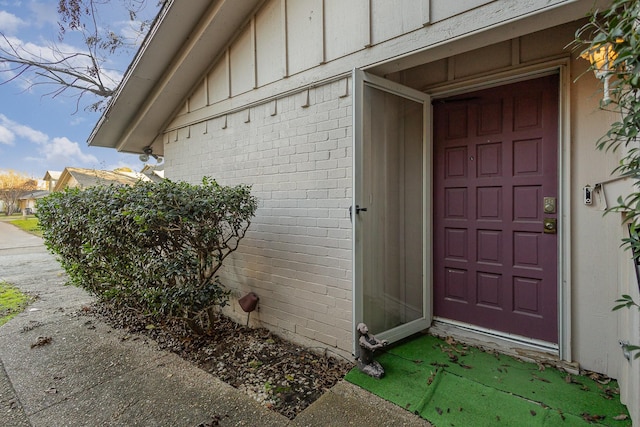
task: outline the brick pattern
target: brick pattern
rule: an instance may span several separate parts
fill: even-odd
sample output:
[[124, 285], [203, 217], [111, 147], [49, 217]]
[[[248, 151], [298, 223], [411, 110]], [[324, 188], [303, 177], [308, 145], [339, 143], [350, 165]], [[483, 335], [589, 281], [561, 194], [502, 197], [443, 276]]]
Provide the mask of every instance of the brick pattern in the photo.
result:
[[[344, 82], [334, 82], [309, 90], [307, 107], [307, 91], [266, 103], [250, 109], [169, 133], [165, 138], [166, 177], [196, 183], [205, 175], [213, 177], [224, 185], [251, 184], [259, 201], [257, 213], [246, 236], [237, 252], [227, 259], [221, 277], [223, 283], [234, 290], [236, 297], [252, 290], [260, 296], [259, 311], [251, 314], [251, 321], [302, 343], [335, 348], [344, 353], [352, 351], [352, 306], [351, 225], [348, 212], [352, 194], [352, 97], [344, 96]], [[243, 321], [247, 317], [233, 299], [230, 313]]]

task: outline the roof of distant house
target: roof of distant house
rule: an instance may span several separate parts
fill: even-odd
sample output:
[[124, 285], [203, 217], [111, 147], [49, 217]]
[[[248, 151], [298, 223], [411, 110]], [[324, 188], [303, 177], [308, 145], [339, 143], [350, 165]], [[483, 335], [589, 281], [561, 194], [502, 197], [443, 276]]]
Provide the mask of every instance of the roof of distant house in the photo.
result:
[[19, 200], [38, 199], [42, 198], [50, 194], [50, 192], [46, 190], [37, 190], [28, 193], [19, 198]]
[[61, 171], [47, 171], [43, 179], [45, 181], [57, 181], [60, 177], [62, 173]]
[[110, 171], [70, 167], [67, 167], [62, 173], [55, 188], [56, 192], [60, 187], [64, 188], [67, 180], [66, 175], [73, 177], [81, 188], [86, 188], [101, 185], [117, 184], [118, 185], [133, 185], [141, 180], [145, 181], [150, 179], [141, 174], [127, 170], [120, 170]]

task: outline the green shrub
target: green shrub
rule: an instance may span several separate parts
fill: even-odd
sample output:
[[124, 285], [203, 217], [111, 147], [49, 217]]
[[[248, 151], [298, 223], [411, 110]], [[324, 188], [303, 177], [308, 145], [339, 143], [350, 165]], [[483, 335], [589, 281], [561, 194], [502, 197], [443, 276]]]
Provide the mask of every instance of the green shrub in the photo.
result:
[[213, 307], [227, 305], [228, 294], [216, 275], [226, 257], [237, 249], [239, 242], [244, 236], [257, 207], [257, 200], [251, 195], [249, 186], [224, 187], [205, 177], [200, 186], [166, 180], [159, 183], [141, 182], [133, 186], [106, 186], [92, 187], [84, 190], [72, 189], [52, 194], [38, 202], [37, 214], [45, 242], [50, 251], [57, 255], [72, 284], [82, 287], [101, 299], [123, 308], [136, 309], [158, 320], [166, 317], [183, 318], [198, 333], [204, 332], [196, 320]]

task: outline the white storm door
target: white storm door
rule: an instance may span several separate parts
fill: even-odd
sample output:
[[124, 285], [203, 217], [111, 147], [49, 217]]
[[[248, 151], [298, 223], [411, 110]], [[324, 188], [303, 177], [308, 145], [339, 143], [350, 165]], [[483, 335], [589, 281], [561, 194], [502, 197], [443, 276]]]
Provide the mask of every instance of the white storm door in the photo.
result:
[[351, 214], [353, 223], [354, 329], [360, 321], [366, 323], [370, 331], [379, 338], [394, 342], [430, 327], [432, 313], [431, 288], [431, 188], [430, 97], [426, 94], [356, 69], [353, 73], [354, 101], [354, 188]]

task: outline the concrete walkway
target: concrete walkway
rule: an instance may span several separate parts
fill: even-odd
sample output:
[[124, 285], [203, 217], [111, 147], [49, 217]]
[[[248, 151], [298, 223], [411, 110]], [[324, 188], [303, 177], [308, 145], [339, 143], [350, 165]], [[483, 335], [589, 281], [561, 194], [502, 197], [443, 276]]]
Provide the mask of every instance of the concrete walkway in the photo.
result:
[[66, 277], [54, 257], [48, 253], [41, 239], [24, 232], [5, 222], [0, 222], [0, 279], [38, 297], [25, 311], [0, 328], [0, 426], [190, 426], [321, 426], [366, 425], [420, 426], [429, 424], [408, 412], [344, 381], [337, 385], [292, 421], [264, 407], [246, 395], [172, 353], [160, 350], [154, 342], [142, 337], [130, 336], [84, 314], [82, 310], [94, 300], [83, 290], [65, 285]]

